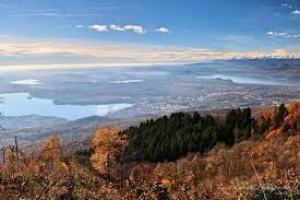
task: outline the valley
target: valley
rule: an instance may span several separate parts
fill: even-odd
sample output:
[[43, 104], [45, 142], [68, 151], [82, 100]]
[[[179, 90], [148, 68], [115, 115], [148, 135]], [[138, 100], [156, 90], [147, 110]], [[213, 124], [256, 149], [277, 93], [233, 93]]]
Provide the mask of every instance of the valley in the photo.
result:
[[156, 66], [143, 68], [115, 68], [83, 69], [60, 71], [46, 71], [19, 73], [1, 73], [0, 78], [0, 92], [4, 101], [0, 107], [3, 115], [1, 122], [5, 131], [1, 133], [3, 140], [11, 140], [15, 136], [27, 141], [33, 141], [41, 139], [51, 133], [56, 133], [63, 137], [77, 137], [85, 134], [90, 135], [97, 125], [128, 124], [144, 118], [157, 117], [179, 111], [191, 112], [195, 110], [199, 111], [225, 109], [240, 107], [271, 107], [280, 103], [298, 100], [300, 95], [300, 72], [298, 68], [300, 61], [296, 59], [260, 59], [256, 60], [238, 60], [218, 61], [188, 65], [174, 66]]

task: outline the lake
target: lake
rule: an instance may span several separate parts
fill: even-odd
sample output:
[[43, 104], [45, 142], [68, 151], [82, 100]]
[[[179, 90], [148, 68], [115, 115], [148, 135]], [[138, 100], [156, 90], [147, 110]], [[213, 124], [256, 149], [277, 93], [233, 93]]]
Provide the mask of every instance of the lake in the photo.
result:
[[104, 116], [110, 113], [114, 112], [131, 107], [134, 104], [123, 103], [115, 104], [93, 105], [55, 105], [51, 99], [43, 99], [39, 98], [31, 97], [29, 93], [9, 93], [7, 94], [0, 94], [1, 99], [2, 97], [3, 104], [1, 107], [1, 111], [4, 116], [22, 116], [31, 115], [48, 116], [59, 117], [64, 118], [70, 120], [74, 120], [86, 117], [95, 115], [100, 116]]

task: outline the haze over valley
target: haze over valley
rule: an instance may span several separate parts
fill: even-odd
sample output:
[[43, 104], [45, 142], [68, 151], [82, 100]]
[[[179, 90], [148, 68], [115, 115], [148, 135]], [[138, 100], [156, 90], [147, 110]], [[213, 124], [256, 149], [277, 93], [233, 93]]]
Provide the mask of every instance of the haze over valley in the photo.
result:
[[[2, 138], [10, 139], [15, 135], [28, 141], [39, 139], [52, 132], [57, 132], [64, 136], [73, 137], [77, 135], [82, 135], [82, 131], [74, 129], [70, 125], [72, 121], [84, 118], [86, 134], [90, 134], [98, 123], [104, 125], [125, 122], [129, 124], [140, 119], [160, 116], [178, 111], [211, 110], [224, 109], [240, 107], [269, 107], [284, 102], [297, 100], [300, 94], [300, 76], [298, 59], [250, 59], [206, 62], [184, 65], [167, 66], [108, 68], [75, 69], [71, 70], [58, 70], [15, 72], [7, 72], [0, 75], [0, 91], [3, 102], [1, 106], [2, 114], [2, 122], [4, 130]], [[77, 123], [77, 128], [83, 124]]]

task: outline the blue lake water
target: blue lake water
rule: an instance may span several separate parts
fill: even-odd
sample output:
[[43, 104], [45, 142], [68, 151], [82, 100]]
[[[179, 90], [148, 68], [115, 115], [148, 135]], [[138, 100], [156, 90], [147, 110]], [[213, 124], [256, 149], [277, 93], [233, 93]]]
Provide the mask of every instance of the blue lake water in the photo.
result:
[[1, 107], [1, 111], [4, 116], [20, 116], [33, 115], [48, 116], [61, 117], [69, 120], [73, 120], [95, 115], [100, 116], [104, 116], [110, 113], [134, 106], [131, 104], [124, 103], [116, 104], [94, 105], [55, 105], [51, 99], [43, 99], [31, 97], [28, 93], [11, 93], [9, 94], [0, 94], [3, 103]]

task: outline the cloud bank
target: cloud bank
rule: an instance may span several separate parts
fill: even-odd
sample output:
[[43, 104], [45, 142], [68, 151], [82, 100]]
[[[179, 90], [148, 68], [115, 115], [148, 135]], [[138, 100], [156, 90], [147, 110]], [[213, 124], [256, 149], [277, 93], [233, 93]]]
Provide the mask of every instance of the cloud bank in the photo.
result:
[[[279, 58], [286, 57], [295, 57], [300, 58], [299, 46], [292, 49], [279, 48], [266, 51], [219, 51], [215, 50], [189, 47], [163, 46], [134, 44], [104, 43], [93, 43], [73, 41], [69, 40], [65, 41], [49, 39], [48, 40], [5, 38], [0, 38], [0, 69], [33, 69], [56, 68], [67, 68], [89, 66], [97, 67], [98, 66], [135, 66], [159, 64], [190, 63], [219, 59], [248, 58], [266, 57], [266, 56]], [[94, 27], [100, 30], [105, 30], [105, 27]]]

